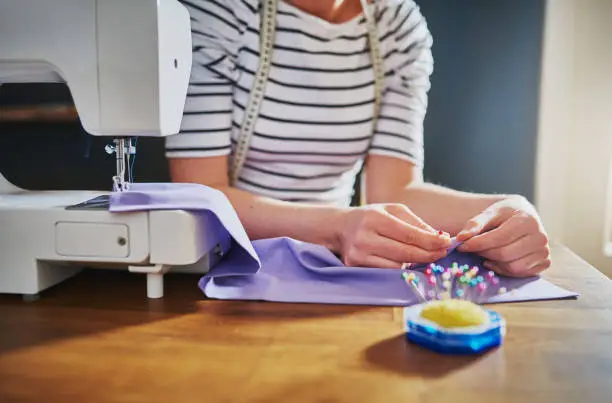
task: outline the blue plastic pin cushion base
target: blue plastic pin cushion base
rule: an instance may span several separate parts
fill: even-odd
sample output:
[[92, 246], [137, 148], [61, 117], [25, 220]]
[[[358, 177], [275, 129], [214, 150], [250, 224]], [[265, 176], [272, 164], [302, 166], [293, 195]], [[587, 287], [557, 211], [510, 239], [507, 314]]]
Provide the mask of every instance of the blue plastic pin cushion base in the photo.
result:
[[444, 328], [433, 322], [421, 317], [421, 312], [425, 304], [418, 305], [404, 308], [404, 323], [407, 340], [413, 343], [433, 351], [444, 354], [464, 355], [469, 354], [479, 354], [501, 345], [505, 336], [506, 330], [505, 320], [497, 313], [491, 310], [485, 310], [487, 314], [487, 320], [483, 325], [471, 327], [457, 328]]

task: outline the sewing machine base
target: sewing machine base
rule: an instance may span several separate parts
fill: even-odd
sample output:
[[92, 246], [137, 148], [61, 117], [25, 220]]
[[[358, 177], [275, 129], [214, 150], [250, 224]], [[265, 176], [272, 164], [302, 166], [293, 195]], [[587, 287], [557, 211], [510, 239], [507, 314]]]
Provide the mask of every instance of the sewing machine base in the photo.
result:
[[222, 245], [229, 245], [228, 240], [221, 240], [211, 229], [210, 216], [194, 214], [179, 210], [112, 213], [105, 209], [73, 209], [68, 207], [105, 195], [100, 192], [74, 191], [45, 191], [37, 192], [24, 191], [0, 195], [0, 289], [0, 293], [22, 294], [26, 300], [44, 290], [63, 281], [79, 272], [84, 267], [116, 268], [147, 274], [147, 292], [150, 299], [163, 297], [163, 275], [169, 271], [203, 273], [209, 270], [223, 254]]

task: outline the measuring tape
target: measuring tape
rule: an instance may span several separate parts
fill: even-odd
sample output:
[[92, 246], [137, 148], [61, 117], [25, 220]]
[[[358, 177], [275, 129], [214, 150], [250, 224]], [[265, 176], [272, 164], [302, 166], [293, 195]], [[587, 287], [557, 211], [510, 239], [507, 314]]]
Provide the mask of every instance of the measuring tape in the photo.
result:
[[[263, 5], [260, 28], [260, 53], [259, 64], [246, 108], [238, 140], [234, 152], [230, 168], [230, 184], [235, 185], [246, 160], [251, 139], [265, 93], [271, 64], [276, 27], [277, 0], [263, 0]], [[369, 140], [368, 149], [371, 145], [381, 107], [384, 77], [383, 61], [381, 56], [379, 39], [376, 30], [376, 24], [371, 5], [365, 0], [360, 0], [365, 15], [368, 32], [368, 41], [374, 76], [375, 95], [374, 104], [374, 112], [372, 122], [372, 135]]]

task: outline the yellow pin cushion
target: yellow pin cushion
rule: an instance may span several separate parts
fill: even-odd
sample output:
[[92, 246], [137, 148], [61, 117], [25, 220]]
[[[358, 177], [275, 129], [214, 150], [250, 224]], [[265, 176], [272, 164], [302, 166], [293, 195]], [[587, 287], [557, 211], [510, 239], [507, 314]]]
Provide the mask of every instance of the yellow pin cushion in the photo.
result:
[[454, 299], [446, 299], [448, 300], [433, 301], [425, 305], [421, 312], [421, 317], [439, 325], [445, 328], [458, 328], [478, 326], [484, 325], [488, 319], [488, 315], [486, 311], [478, 305], [470, 301]]
[[505, 321], [498, 313], [484, 308], [469, 300], [448, 299], [429, 301], [422, 304], [404, 307], [404, 320], [406, 336], [408, 340], [423, 347], [445, 354], [477, 354], [502, 344], [506, 332]]

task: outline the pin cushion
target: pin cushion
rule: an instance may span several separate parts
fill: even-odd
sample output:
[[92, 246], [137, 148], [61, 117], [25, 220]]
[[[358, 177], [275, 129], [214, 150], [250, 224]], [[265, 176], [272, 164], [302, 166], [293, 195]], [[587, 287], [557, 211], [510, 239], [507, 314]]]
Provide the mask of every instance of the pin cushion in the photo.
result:
[[447, 354], [478, 354], [501, 344], [505, 335], [505, 321], [498, 313], [484, 308], [468, 300], [450, 299], [430, 301], [404, 309], [404, 319], [406, 336], [409, 341], [434, 351]]

